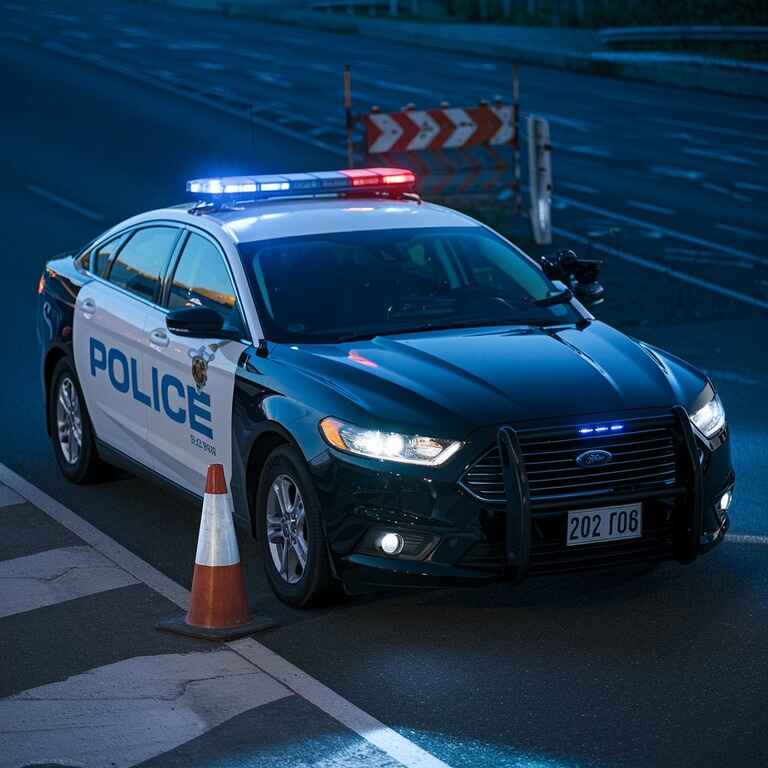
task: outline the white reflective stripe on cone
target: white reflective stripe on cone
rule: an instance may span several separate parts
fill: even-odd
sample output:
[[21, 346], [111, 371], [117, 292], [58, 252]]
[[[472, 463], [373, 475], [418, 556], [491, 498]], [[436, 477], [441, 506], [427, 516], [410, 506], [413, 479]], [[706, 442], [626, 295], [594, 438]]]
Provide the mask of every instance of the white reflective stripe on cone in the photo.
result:
[[203, 508], [195, 562], [199, 565], [208, 566], [226, 566], [238, 564], [240, 560], [230, 502], [228, 494], [210, 494], [206, 493], [204, 497]]

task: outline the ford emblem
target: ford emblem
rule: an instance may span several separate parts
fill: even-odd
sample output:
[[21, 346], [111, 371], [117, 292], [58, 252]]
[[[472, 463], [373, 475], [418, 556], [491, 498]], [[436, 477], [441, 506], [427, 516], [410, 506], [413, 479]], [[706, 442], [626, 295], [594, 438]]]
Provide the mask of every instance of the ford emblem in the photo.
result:
[[585, 468], [598, 466], [602, 466], [609, 463], [614, 456], [608, 451], [600, 449], [593, 449], [584, 452], [576, 457], [576, 463], [580, 466]]

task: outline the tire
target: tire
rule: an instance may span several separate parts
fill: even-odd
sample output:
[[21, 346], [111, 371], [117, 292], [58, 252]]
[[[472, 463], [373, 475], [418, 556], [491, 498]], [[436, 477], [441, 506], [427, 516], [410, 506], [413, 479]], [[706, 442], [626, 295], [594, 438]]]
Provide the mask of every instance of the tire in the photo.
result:
[[[278, 598], [289, 605], [302, 608], [327, 602], [338, 594], [339, 586], [333, 576], [322, 523], [320, 504], [304, 460], [297, 450], [289, 446], [280, 446], [269, 455], [262, 470], [256, 497], [257, 534], [263, 558], [266, 577]], [[303, 551], [305, 563], [300, 562]]]
[[[49, 392], [48, 415], [52, 442], [56, 459], [62, 474], [70, 481], [77, 484], [87, 484], [95, 481], [103, 475], [104, 466], [97, 454], [95, 436], [77, 375], [68, 359], [61, 359], [54, 369]], [[77, 442], [78, 434], [80, 438], [79, 446]]]

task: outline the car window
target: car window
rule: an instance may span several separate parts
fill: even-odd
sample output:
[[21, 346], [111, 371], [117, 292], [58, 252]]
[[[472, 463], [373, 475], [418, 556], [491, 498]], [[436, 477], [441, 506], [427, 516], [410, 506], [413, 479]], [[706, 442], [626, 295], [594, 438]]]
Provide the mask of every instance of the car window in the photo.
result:
[[84, 254], [80, 261], [82, 267], [96, 275], [103, 277], [106, 272], [111, 260], [128, 235], [124, 233], [106, 242], [99, 246], [94, 247]]
[[168, 303], [169, 309], [175, 309], [200, 306], [216, 310], [222, 315], [226, 327], [243, 330], [244, 326], [241, 318], [235, 289], [222, 255], [217, 247], [207, 238], [192, 233], [184, 247], [176, 268], [170, 289]]
[[433, 327], [492, 324], [556, 325], [575, 321], [576, 315], [568, 303], [548, 305], [538, 303], [558, 291], [544, 273], [513, 245], [480, 226], [462, 227], [400, 229], [326, 233], [243, 243], [238, 245], [267, 337], [277, 341], [332, 341], [356, 335], [397, 333]]
[[109, 273], [108, 281], [144, 298], [154, 302], [159, 291], [160, 281], [178, 235], [178, 228], [158, 226], [139, 229], [133, 234], [117, 256]]

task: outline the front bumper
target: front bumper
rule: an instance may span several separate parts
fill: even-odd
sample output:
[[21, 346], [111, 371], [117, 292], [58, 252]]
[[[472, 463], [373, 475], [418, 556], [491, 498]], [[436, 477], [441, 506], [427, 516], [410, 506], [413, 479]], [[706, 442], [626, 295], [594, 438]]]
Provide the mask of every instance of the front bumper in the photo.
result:
[[[666, 560], [688, 563], [720, 543], [729, 525], [727, 514], [716, 507], [723, 493], [734, 486], [728, 433], [723, 433], [715, 443], [705, 443], [693, 434], [686, 412], [680, 408], [674, 416], [678, 476], [675, 486], [651, 492], [608, 497], [568, 499], [556, 504], [532, 505], [526, 479], [526, 467], [513, 428], [483, 431], [457, 460], [442, 468], [430, 469], [365, 460], [329, 450], [311, 464], [324, 513], [328, 541], [336, 572], [353, 592], [368, 585], [428, 587], [482, 584], [498, 580], [519, 581], [527, 575], [560, 573]], [[644, 502], [643, 538], [565, 548], [567, 511], [630, 501]], [[506, 503], [494, 503], [475, 497], [459, 482], [485, 443], [495, 437], [505, 460]], [[428, 542], [417, 556], [387, 556], [371, 549], [372, 532], [393, 531]]]

